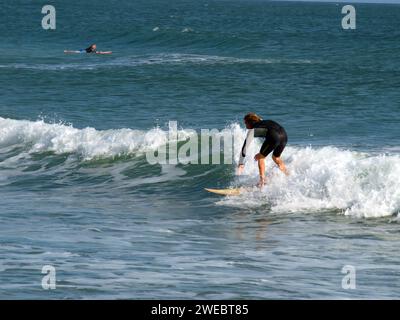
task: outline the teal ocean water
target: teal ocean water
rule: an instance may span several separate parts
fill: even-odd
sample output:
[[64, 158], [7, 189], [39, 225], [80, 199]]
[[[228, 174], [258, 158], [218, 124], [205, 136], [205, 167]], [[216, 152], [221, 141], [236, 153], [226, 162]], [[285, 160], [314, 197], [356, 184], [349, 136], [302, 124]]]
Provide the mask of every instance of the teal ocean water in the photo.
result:
[[[400, 290], [399, 215], [400, 209], [400, 62], [400, 5], [357, 4], [357, 30], [341, 29], [341, 4], [225, 0], [176, 1], [170, 2], [158, 0], [51, 1], [57, 11], [57, 30], [42, 30], [41, 25], [43, 1], [6, 1], [0, 4], [0, 199], [0, 299], [131, 299], [173, 298], [177, 299], [362, 298], [396, 298]], [[251, 185], [257, 182], [257, 167], [251, 160], [261, 143], [256, 142], [250, 153], [244, 176], [235, 176], [236, 157], [233, 165], [150, 165], [143, 154], [165, 144], [169, 121], [177, 121], [180, 146], [192, 130], [209, 129], [227, 130], [241, 143], [247, 134], [241, 120], [250, 111], [281, 123], [289, 134], [289, 144], [282, 156], [292, 174], [284, 178], [269, 158], [267, 162], [268, 185], [262, 192], [254, 190], [237, 197], [219, 197], [205, 192], [203, 188]], [[99, 50], [113, 50], [113, 55], [64, 55], [63, 50], [78, 50], [96, 42]], [[43, 265], [55, 266], [57, 289], [48, 291], [42, 288]], [[356, 269], [356, 290], [342, 288], [342, 268], [349, 265]]]

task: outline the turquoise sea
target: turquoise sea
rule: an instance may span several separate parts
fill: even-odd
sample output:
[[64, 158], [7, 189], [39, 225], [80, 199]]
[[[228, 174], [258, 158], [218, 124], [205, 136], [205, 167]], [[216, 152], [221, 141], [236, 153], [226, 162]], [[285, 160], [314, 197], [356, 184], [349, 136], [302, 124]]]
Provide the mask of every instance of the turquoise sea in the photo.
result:
[[[356, 4], [357, 30], [342, 30], [342, 4], [243, 0], [149, 0], [21, 1], [2, 0], [0, 11], [0, 299], [346, 299], [397, 298], [400, 291], [399, 215], [400, 211], [400, 5]], [[221, 197], [204, 192], [205, 187], [224, 188], [257, 183], [257, 168], [252, 158], [262, 141], [253, 144], [244, 176], [235, 176], [236, 154], [233, 165], [148, 164], [145, 153], [165, 144], [169, 121], [178, 121], [179, 146], [184, 143], [192, 130], [213, 129], [229, 131], [236, 140], [242, 142], [246, 134], [241, 118], [250, 111], [283, 124], [289, 136], [289, 144], [282, 156], [290, 171], [290, 177], [283, 177], [269, 157], [267, 161], [268, 184], [263, 191], [254, 190], [235, 197]], [[46, 3], [56, 7], [56, 30], [41, 29], [42, 8]], [[42, 286], [42, 267], [52, 265], [56, 271], [56, 290], [45, 290]], [[99, 51], [113, 50], [113, 55], [64, 54], [64, 50], [78, 50], [96, 42]], [[348, 268], [355, 271], [355, 289], [347, 289], [341, 284]]]

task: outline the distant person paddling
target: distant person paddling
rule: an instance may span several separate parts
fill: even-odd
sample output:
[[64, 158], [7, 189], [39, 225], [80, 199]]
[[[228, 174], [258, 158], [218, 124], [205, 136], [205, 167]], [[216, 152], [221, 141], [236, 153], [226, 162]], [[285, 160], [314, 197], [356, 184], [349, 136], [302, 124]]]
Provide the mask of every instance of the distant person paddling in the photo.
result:
[[95, 44], [93, 44], [91, 45], [85, 49], [75, 50], [64, 50], [64, 53], [71, 54], [87, 53], [90, 54], [112, 54], [112, 51], [97, 51], [97, 45]]
[[281, 155], [288, 141], [287, 135], [285, 129], [279, 124], [271, 120], [264, 120], [254, 113], [249, 113], [244, 118], [245, 125], [248, 130], [247, 136], [242, 147], [240, 157], [238, 169], [238, 173], [241, 174], [244, 168], [244, 158], [246, 157], [247, 151], [254, 137], [260, 137], [265, 139], [262, 145], [259, 153], [255, 155], [254, 159], [258, 162], [259, 173], [260, 179], [258, 185], [261, 188], [265, 183], [265, 158], [273, 151], [272, 159], [278, 166], [281, 171], [288, 175], [288, 172], [284, 163], [281, 158]]
[[94, 53], [98, 52], [96, 51], [97, 49], [97, 45], [95, 44], [90, 45], [88, 48], [85, 49], [86, 53]]

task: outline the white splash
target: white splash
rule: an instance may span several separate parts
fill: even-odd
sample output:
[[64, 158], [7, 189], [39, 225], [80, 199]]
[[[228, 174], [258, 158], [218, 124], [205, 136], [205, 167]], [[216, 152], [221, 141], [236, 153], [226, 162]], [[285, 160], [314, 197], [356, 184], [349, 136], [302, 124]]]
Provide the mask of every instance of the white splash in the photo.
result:
[[[287, 212], [333, 210], [338, 210], [347, 215], [362, 217], [380, 217], [394, 215], [400, 213], [400, 154], [383, 154], [379, 155], [345, 150], [329, 146], [320, 148], [304, 147], [288, 147], [285, 151], [282, 156], [290, 172], [290, 176], [286, 177], [275, 165], [269, 156], [267, 160], [266, 167], [268, 182], [263, 191], [255, 190], [238, 197], [228, 197], [221, 200], [219, 204], [253, 208], [262, 205], [269, 204], [273, 212]], [[252, 147], [248, 155], [244, 177], [238, 177], [236, 183], [254, 184], [257, 180], [258, 172], [257, 164], [252, 158], [259, 150], [261, 143], [257, 142]], [[245, 133], [238, 125], [233, 125], [232, 129], [237, 139], [244, 139]]]

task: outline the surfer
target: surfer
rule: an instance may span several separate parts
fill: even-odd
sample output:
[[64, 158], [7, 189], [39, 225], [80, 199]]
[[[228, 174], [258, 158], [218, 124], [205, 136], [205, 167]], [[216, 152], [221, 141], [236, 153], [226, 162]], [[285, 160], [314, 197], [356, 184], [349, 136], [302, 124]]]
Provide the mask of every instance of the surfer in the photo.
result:
[[259, 153], [255, 155], [254, 159], [259, 162], [258, 163], [260, 179], [258, 185], [261, 188], [265, 183], [265, 158], [273, 151], [272, 159], [278, 166], [281, 171], [288, 175], [288, 172], [284, 163], [280, 157], [286, 145], [288, 138], [285, 129], [280, 125], [278, 123], [271, 120], [264, 120], [255, 113], [249, 113], [243, 118], [248, 132], [241, 151], [238, 169], [239, 174], [241, 174], [244, 168], [244, 161], [248, 148], [254, 137], [260, 137], [265, 138]]
[[83, 51], [86, 51], [86, 53], [96, 53], [97, 45], [95, 44], [90, 45], [88, 48], [87, 48]]
[[77, 50], [64, 50], [64, 53], [69, 54], [81, 54], [85, 53], [92, 54], [103, 54], [101, 55], [108, 54], [112, 54], [112, 51], [97, 51], [97, 45], [95, 44], [93, 44], [88, 47], [89, 48]]

